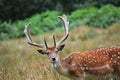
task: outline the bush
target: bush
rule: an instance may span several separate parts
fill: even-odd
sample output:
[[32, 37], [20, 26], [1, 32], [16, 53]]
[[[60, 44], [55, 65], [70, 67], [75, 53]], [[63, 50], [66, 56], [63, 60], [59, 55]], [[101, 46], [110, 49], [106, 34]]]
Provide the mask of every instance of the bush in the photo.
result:
[[13, 23], [7, 22], [9, 23], [5, 22], [1, 23], [0, 28], [1, 33], [0, 34], [1, 38], [0, 36], [0, 40], [5, 39], [14, 38], [12, 37], [17, 38], [25, 36], [23, 32], [25, 24], [29, 23], [30, 22], [32, 23], [31, 26], [30, 30], [32, 35], [34, 35], [42, 33], [49, 31], [53, 31], [56, 27], [57, 25], [57, 27], [60, 26], [60, 21], [58, 21], [57, 16], [61, 14], [60, 12], [54, 11], [47, 11], [40, 14], [37, 14], [33, 16], [32, 17], [25, 20], [18, 21]]
[[[97, 12], [97, 8], [92, 7], [92, 8], [81, 9], [73, 12], [71, 14], [69, 17], [70, 19], [71, 24], [72, 22], [71, 26], [76, 26], [82, 25], [86, 25], [86, 23], [88, 23], [92, 17], [94, 17]], [[75, 24], [76, 25], [74, 25], [74, 24]]]
[[57, 11], [45, 11], [47, 12], [43, 12], [43, 13], [32, 16], [32, 17], [25, 20], [26, 23], [31, 22], [32, 24], [30, 30], [31, 28], [31, 34], [37, 34], [44, 33], [45, 32], [54, 30], [56, 27], [57, 26], [58, 28], [58, 24], [60, 27], [59, 23], [60, 25], [60, 21], [58, 21], [57, 16], [61, 15], [61, 13]]
[[120, 8], [118, 8], [114, 6], [110, 5], [105, 5], [107, 6], [103, 6], [103, 7], [99, 9], [93, 8], [95, 7], [85, 9], [81, 9], [73, 12], [71, 14], [69, 17], [71, 22], [72, 22], [71, 26], [86, 25], [94, 27], [105, 28], [109, 25], [111, 25], [113, 23], [119, 23], [120, 21], [120, 15], [119, 17], [120, 12]]
[[119, 17], [120, 13], [120, 8], [118, 8], [114, 6], [110, 5], [105, 5], [107, 6], [104, 6], [100, 9], [99, 9], [95, 15], [95, 16], [92, 17], [88, 24], [88, 25], [98, 27], [104, 28], [107, 27], [107, 26], [113, 24], [111, 23], [115, 23], [120, 22], [120, 15]]
[[14, 29], [12, 25], [11, 26], [11, 22], [2, 22], [4, 23], [0, 22], [0, 40], [9, 39], [14, 37]]

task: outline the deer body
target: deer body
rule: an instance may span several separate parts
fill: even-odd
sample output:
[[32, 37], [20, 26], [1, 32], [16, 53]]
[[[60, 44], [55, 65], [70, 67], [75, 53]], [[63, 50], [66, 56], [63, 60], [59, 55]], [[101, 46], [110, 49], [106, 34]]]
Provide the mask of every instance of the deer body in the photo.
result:
[[65, 45], [63, 44], [61, 45], [67, 38], [69, 34], [68, 31], [68, 27], [69, 21], [68, 23], [67, 19], [65, 15], [59, 17], [62, 21], [64, 25], [65, 33], [64, 37], [58, 42], [56, 42], [54, 34], [53, 36], [54, 46], [50, 47], [48, 46], [45, 37], [44, 40], [44, 45], [42, 44], [38, 44], [33, 41], [31, 37], [29, 32], [29, 28], [30, 24], [27, 24], [25, 27], [25, 28], [24, 32], [28, 40], [28, 43], [33, 46], [35, 46], [41, 48], [45, 48], [45, 50], [41, 49], [37, 50], [39, 53], [43, 54], [47, 54], [47, 55], [49, 59], [56, 71], [57, 71], [61, 74], [71, 79], [72, 80], [84, 80], [87, 74], [96, 75], [104, 75], [102, 76], [108, 75], [110, 80], [113, 80], [113, 74], [119, 77], [120, 79], [120, 46], [115, 46], [103, 47], [86, 51], [82, 52], [74, 52], [70, 55], [67, 57], [63, 59], [58, 55], [58, 52], [62, 50], [63, 49]]
[[69, 56], [67, 58], [63, 59], [60, 58], [59, 62], [57, 62], [54, 64], [53, 65], [56, 70], [61, 74], [70, 78], [70, 79], [73, 78], [73, 80], [77, 79], [80, 80], [84, 79], [87, 74], [98, 75], [109, 75], [113, 73], [113, 74], [117, 74], [119, 77], [120, 73], [120, 46], [108, 46], [110, 47], [106, 47], [94, 49], [82, 52], [77, 52], [73, 53]]

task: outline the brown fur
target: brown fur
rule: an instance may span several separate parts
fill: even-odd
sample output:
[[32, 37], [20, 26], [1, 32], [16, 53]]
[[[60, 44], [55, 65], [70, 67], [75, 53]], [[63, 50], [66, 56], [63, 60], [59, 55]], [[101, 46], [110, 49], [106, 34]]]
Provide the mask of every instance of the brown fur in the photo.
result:
[[[88, 51], [80, 52], [76, 52], [72, 54], [63, 60], [65, 62], [66, 62], [69, 75], [71, 76], [78, 77], [82, 75], [82, 77], [84, 73], [96, 75], [106, 75], [112, 73], [114, 73], [118, 75], [120, 74], [120, 46], [111, 46], [109, 47], [105, 47], [94, 49]], [[63, 66], [64, 68], [64, 65]]]

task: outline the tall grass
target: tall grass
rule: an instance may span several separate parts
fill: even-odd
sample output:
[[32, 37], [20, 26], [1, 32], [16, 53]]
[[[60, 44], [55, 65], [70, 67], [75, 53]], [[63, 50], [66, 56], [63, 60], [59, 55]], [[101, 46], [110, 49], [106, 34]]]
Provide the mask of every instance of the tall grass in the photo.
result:
[[[0, 80], [66, 80], [68, 79], [60, 75], [52, 68], [50, 63], [46, 55], [42, 55], [38, 54], [37, 49], [37, 48], [29, 46], [27, 43], [27, 42], [26, 38], [21, 38], [12, 40], [4, 41], [0, 41]], [[61, 52], [59, 53], [61, 57], [64, 57], [68, 55], [72, 52], [78, 51], [82, 51], [98, 47], [102, 46], [115, 45], [120, 45], [120, 24], [114, 24], [112, 25], [106, 29], [91, 28], [85, 27], [77, 27], [70, 31], [70, 35], [65, 43], [66, 45], [65, 49]], [[38, 42], [42, 42], [44, 36], [46, 37], [49, 44], [52, 45], [52, 34], [56, 34], [57, 40], [59, 40], [63, 35], [64, 34], [60, 32], [62, 31], [58, 31], [54, 32], [46, 33], [44, 35], [36, 36], [32, 36], [35, 41]], [[91, 77], [91, 76], [86, 80], [106, 80], [106, 79], [95, 77]]]

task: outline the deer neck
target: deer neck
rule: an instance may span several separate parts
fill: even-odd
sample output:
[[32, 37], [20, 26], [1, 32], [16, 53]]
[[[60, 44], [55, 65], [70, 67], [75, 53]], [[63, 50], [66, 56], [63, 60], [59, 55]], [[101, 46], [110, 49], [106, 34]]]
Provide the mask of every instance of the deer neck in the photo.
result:
[[59, 57], [58, 62], [57, 60], [54, 64], [53, 62], [53, 66], [56, 70], [57, 71], [61, 74], [64, 75], [66, 75], [67, 77], [68, 71], [67, 67], [68, 69], [67, 65], [68, 66], [65, 60]]

